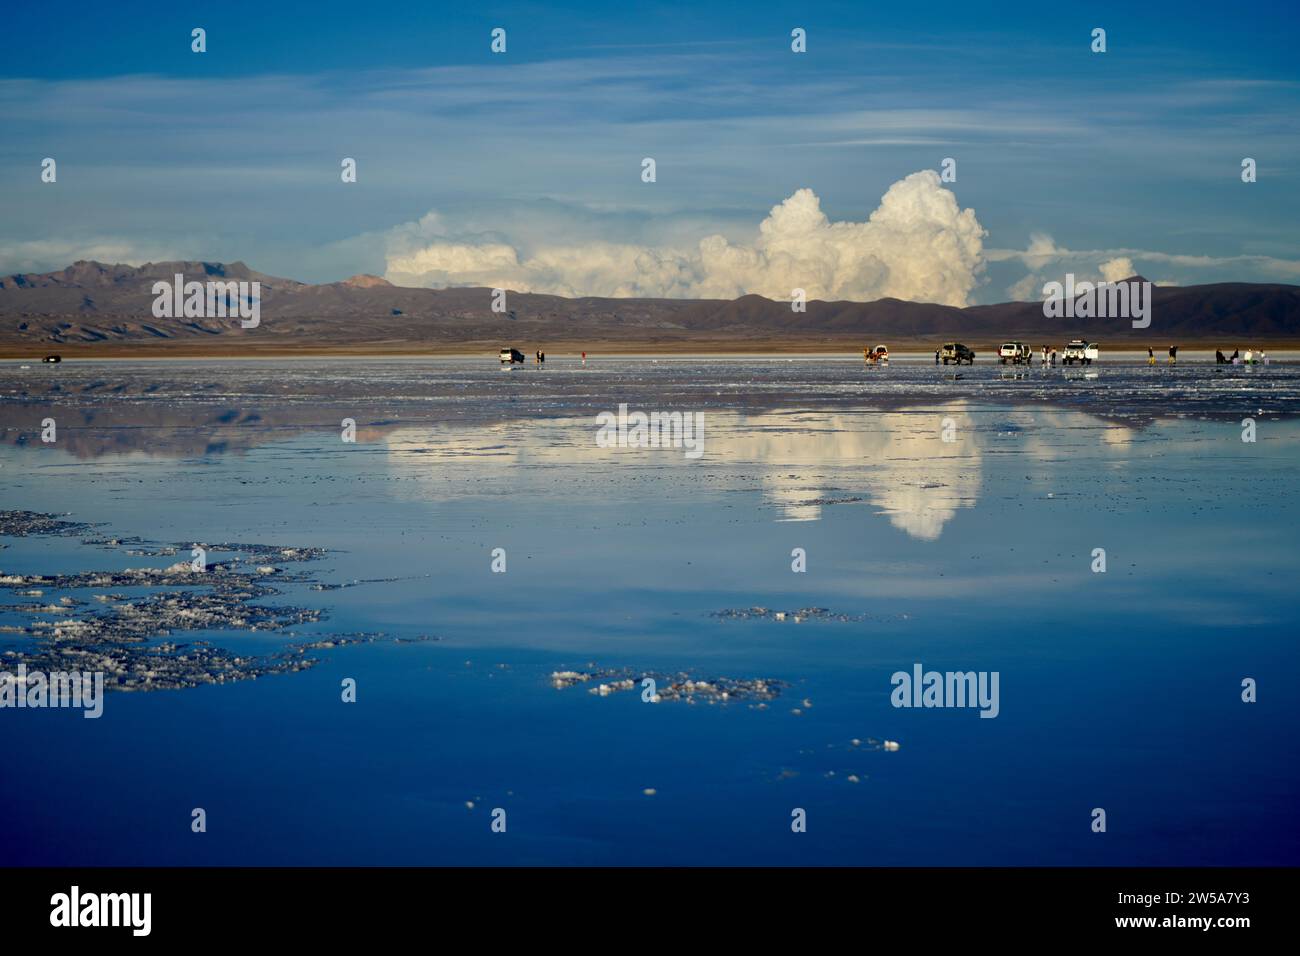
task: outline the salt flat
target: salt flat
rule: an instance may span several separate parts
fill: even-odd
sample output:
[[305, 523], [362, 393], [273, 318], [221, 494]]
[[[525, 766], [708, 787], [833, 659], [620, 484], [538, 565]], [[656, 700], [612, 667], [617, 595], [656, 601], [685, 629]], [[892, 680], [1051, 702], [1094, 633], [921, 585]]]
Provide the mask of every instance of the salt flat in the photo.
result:
[[[13, 766], [42, 766], [43, 786], [0, 790], [5, 862], [128, 863], [770, 863], [997, 864], [1298, 863], [1300, 843], [1289, 821], [1300, 788], [1295, 749], [1300, 709], [1282, 689], [1300, 679], [1293, 623], [1300, 432], [1296, 368], [1106, 365], [1087, 370], [891, 365], [780, 359], [559, 363], [508, 372], [478, 361], [91, 363], [0, 374], [0, 474], [6, 507], [94, 525], [61, 535], [49, 521], [0, 537], [1, 627], [50, 623], [36, 633], [0, 632], [0, 651], [36, 655], [56, 621], [127, 598], [153, 613], [168, 588], [192, 593], [177, 607], [215, 607], [185, 576], [84, 577], [177, 564], [182, 544], [236, 542], [254, 549], [237, 583], [278, 627], [250, 630], [217, 616], [159, 643], [211, 642], [217, 660], [265, 661], [310, 646], [313, 668], [227, 668], [232, 679], [131, 694], [108, 692], [98, 721], [57, 710], [0, 710], [0, 738]], [[704, 454], [597, 445], [596, 415], [619, 407], [704, 412]], [[1000, 673], [997, 718], [966, 708], [894, 708], [890, 677], [919, 663], [934, 671]], [[274, 559], [255, 545], [316, 556], [297, 573], [258, 573]], [[203, 805], [222, 840], [191, 840], [189, 812]], [[1090, 833], [1088, 812], [1108, 808], [1107, 840]], [[510, 812], [508, 840], [488, 829], [494, 807]], [[808, 810], [809, 832], [791, 840], [791, 808]], [[669, 689], [656, 704], [643, 701], [644, 676]], [[1242, 679], [1258, 681], [1259, 704], [1241, 701]], [[57, 441], [40, 440], [45, 417], [57, 420]], [[356, 703], [340, 700], [343, 679], [356, 680]], [[221, 589], [218, 610], [240, 613]], [[591, 676], [557, 686], [554, 674]]]

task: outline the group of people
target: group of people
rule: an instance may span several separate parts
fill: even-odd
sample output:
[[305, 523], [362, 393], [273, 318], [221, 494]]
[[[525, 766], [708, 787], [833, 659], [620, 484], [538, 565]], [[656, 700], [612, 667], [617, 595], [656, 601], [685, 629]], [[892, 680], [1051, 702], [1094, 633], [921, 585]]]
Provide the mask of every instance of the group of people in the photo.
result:
[[[1220, 350], [1216, 350], [1216, 364], [1258, 364], [1269, 365], [1269, 358], [1267, 352], [1248, 350], [1243, 358], [1238, 350], [1234, 350], [1231, 356], [1227, 356]], [[1057, 350], [1045, 345], [1041, 348], [1042, 364], [1056, 366]], [[1168, 350], [1168, 364], [1177, 365], [1178, 345], [1169, 345]], [[1157, 362], [1153, 349], [1148, 346], [1148, 366], [1155, 366]], [[940, 364], [940, 350], [935, 350], [935, 364]], [[864, 358], [871, 362], [872, 356], [864, 348]]]
[[[546, 362], [546, 353], [542, 350], [538, 349], [535, 353], [535, 363], [538, 367]], [[584, 349], [581, 353], [581, 361], [583, 366], [585, 367], [587, 358], [587, 354]]]
[[1269, 358], [1266, 352], [1260, 351], [1248, 350], [1243, 359], [1238, 350], [1234, 350], [1231, 356], [1225, 356], [1222, 351], [1216, 349], [1216, 364], [1230, 364], [1234, 365], [1247, 364], [1269, 364]]

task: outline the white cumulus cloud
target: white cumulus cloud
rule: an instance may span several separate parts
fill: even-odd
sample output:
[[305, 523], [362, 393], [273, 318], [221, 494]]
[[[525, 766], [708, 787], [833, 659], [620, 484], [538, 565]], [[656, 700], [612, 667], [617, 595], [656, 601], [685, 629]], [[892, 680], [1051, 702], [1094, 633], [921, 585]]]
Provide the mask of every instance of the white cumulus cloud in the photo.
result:
[[1130, 277], [1136, 274], [1131, 258], [1125, 257], [1115, 257], [1100, 264], [1100, 273], [1104, 281], [1113, 283]]
[[732, 298], [752, 293], [787, 301], [798, 287], [811, 299], [871, 300], [885, 297], [966, 306], [984, 267], [983, 240], [986, 234], [971, 209], [962, 210], [933, 170], [913, 173], [891, 186], [866, 222], [830, 221], [812, 189], [801, 189], [773, 208], [752, 238], [738, 242], [717, 234], [703, 237], [693, 246], [654, 245], [587, 239], [581, 241], [513, 240], [506, 236], [459, 233], [436, 212], [394, 230], [389, 239], [386, 278], [398, 285], [435, 287], [482, 286], [572, 296]]

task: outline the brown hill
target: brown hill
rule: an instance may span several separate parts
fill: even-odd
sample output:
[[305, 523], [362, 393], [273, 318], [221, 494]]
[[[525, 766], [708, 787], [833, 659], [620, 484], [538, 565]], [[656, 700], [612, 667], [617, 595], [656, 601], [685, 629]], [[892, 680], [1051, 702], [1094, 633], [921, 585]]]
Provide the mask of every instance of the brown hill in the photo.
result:
[[[843, 350], [884, 342], [897, 347], [933, 348], [939, 340], [958, 338], [979, 348], [1014, 338], [1056, 343], [1078, 335], [1103, 340], [1130, 340], [1132, 345], [1177, 341], [1276, 342], [1300, 339], [1300, 287], [1280, 284], [1225, 283], [1153, 289], [1152, 324], [1148, 330], [1134, 330], [1127, 319], [1047, 319], [1041, 302], [1012, 302], [963, 308], [899, 300], [808, 302], [806, 312], [792, 312], [790, 304], [750, 295], [731, 300], [573, 298], [508, 291], [506, 314], [491, 311], [492, 291], [484, 288], [428, 289], [396, 287], [378, 276], [360, 275], [341, 282], [313, 285], [256, 272], [243, 263], [167, 262], [136, 267], [81, 261], [57, 272], [0, 277], [0, 354], [26, 356], [53, 350], [66, 354], [243, 354], [249, 352], [355, 351], [376, 353], [478, 351], [506, 344], [611, 351], [651, 348], [743, 351], [778, 348]], [[187, 279], [261, 282], [261, 324], [244, 330], [237, 319], [154, 318], [152, 283], [171, 280], [179, 272]]]

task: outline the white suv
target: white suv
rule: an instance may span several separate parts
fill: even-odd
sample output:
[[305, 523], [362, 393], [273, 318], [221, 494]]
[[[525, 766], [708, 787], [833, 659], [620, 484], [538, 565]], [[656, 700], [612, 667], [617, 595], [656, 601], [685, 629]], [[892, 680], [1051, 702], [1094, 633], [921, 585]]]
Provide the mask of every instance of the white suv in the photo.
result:
[[1099, 348], [1097, 343], [1091, 343], [1081, 339], [1074, 339], [1065, 347], [1062, 360], [1064, 365], [1069, 365], [1077, 362], [1081, 364], [1089, 365], [1099, 357]]
[[1032, 348], [1027, 344], [1020, 342], [1010, 342], [1002, 345], [998, 352], [1000, 364], [1030, 364], [1032, 357]]

